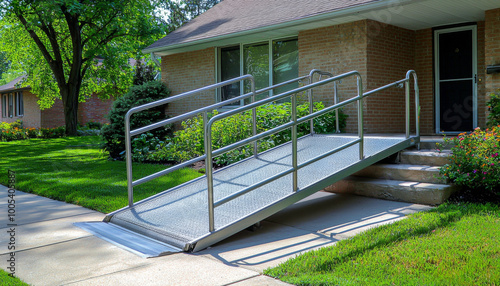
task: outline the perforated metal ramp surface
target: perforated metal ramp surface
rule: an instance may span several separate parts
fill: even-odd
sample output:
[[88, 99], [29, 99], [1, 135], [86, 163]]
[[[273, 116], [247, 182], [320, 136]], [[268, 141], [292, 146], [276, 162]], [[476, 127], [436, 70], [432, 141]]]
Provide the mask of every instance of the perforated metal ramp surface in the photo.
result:
[[[134, 208], [128, 208], [116, 213], [111, 217], [110, 222], [125, 228], [167, 243], [176, 247], [187, 250], [186, 245], [209, 235], [207, 196], [207, 183], [205, 176], [135, 204]], [[291, 144], [286, 144], [260, 154], [258, 158], [250, 158], [214, 172], [214, 200], [218, 200], [290, 168], [292, 163]], [[246, 194], [230, 202], [215, 208], [215, 230], [222, 229], [255, 212], [279, 201], [292, 194], [292, 173]], [[359, 144], [350, 147], [316, 162], [298, 171], [298, 181], [299, 193], [310, 186], [328, 178], [331, 182], [332, 175], [356, 164], [362, 164], [359, 159]], [[313, 135], [298, 140], [298, 164], [334, 149], [347, 143], [355, 141], [359, 137], [334, 135]], [[400, 146], [404, 143], [409, 141], [402, 137], [365, 137], [364, 150], [366, 159], [377, 154], [380, 156], [383, 152], [387, 152], [384, 157], [400, 150], [394, 150], [394, 146]]]

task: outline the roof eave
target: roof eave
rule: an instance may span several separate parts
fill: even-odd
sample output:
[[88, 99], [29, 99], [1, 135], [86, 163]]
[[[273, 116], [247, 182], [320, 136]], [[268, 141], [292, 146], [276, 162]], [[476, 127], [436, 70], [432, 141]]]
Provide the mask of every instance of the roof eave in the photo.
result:
[[[205, 44], [222, 40], [244, 36], [256, 33], [259, 33], [277, 29], [286, 28], [309, 23], [320, 21], [334, 17], [348, 16], [349, 15], [376, 9], [387, 7], [391, 7], [391, 3], [394, 0], [381, 0], [369, 3], [332, 11], [327, 13], [316, 15], [281, 23], [242, 31], [198, 40], [171, 45], [153, 48], [148, 49], [148, 48], [142, 50], [143, 54], [162, 52], [167, 53], [171, 50], [181, 49], [190, 46]], [[402, 4], [408, 2], [412, 2], [412, 0], [399, 0], [398, 4]]]

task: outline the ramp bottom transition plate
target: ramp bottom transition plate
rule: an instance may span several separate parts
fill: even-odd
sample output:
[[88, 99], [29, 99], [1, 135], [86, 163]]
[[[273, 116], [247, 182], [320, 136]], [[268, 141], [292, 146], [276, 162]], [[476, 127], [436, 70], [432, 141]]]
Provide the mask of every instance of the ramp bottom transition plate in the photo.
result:
[[181, 249], [136, 233], [110, 223], [100, 222], [80, 222], [78, 223], [74, 223], [74, 225], [92, 234], [117, 246], [142, 257], [147, 258], [156, 257], [183, 251]]

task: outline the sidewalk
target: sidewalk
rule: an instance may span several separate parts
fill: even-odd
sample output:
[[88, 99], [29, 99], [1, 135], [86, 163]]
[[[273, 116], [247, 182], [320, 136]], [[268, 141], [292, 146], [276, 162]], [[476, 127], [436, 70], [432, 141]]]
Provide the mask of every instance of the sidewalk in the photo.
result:
[[[431, 208], [426, 206], [361, 197], [320, 192], [295, 204], [263, 221], [260, 228], [253, 232], [245, 230], [207, 249], [193, 254], [183, 253], [148, 259], [144, 259], [73, 226], [73, 222], [99, 221], [104, 218], [104, 214], [81, 207], [17, 191], [15, 208], [16, 266], [16, 275], [25, 282], [34, 285], [239, 285], [287, 285], [287, 284], [261, 274], [264, 269], [274, 266], [302, 252], [333, 244], [339, 240], [348, 238], [368, 228], [398, 220], [408, 214]], [[1, 198], [0, 203], [0, 268], [6, 269], [9, 256], [7, 247], [8, 239], [7, 227], [8, 221], [7, 188], [0, 185]]]

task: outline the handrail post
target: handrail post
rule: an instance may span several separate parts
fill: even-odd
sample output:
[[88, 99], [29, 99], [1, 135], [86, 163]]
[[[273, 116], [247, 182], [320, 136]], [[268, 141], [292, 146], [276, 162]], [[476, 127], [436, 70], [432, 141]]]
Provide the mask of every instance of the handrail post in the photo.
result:
[[360, 160], [364, 160], [364, 134], [363, 113], [363, 89], [362, 80], [360, 76], [358, 74], [357, 78], [357, 82], [358, 96], [359, 97], [358, 104], [358, 134], [360, 139], [359, 150], [359, 156]]
[[[415, 106], [416, 132], [416, 136], [419, 137], [420, 135], [420, 111], [419, 98], [419, 94], [418, 77], [415, 71], [412, 70], [408, 72], [413, 74], [414, 82], [415, 102]], [[408, 77], [409, 79], [409, 74]]]
[[293, 94], [291, 100], [292, 98], [292, 105], [291, 116], [294, 123], [294, 124], [291, 131], [292, 135], [292, 166], [294, 171], [293, 172], [293, 192], [297, 192], [298, 188], [298, 169], [297, 150], [298, 152], [297, 143], [297, 110], [296, 112], [297, 107], [297, 103], [296, 94]]
[[406, 138], [407, 140], [410, 136], [410, 88], [409, 77], [405, 82], [405, 109], [406, 125], [405, 129], [406, 133]]
[[130, 127], [130, 121], [131, 113], [129, 110], [125, 116], [125, 137], [126, 159], [126, 165], [127, 179], [127, 183], [128, 199], [129, 207], [133, 207], [134, 202], [133, 199], [133, 183], [132, 185], [133, 180], [132, 176], [133, 172], [132, 167], [132, 157]]
[[[309, 115], [313, 113], [313, 90], [312, 88], [308, 90], [309, 111]], [[310, 134], [313, 135], [314, 133], [314, 122], [312, 118], [310, 121]], [[310, 75], [309, 80], [309, 84], [312, 84], [313, 82], [313, 75]]]
[[[338, 81], [335, 81], [334, 84], [334, 104], [335, 106], [338, 102], [338, 92], [337, 94]], [[335, 110], [336, 126], [336, 132], [334, 133], [340, 133], [339, 122], [339, 114], [338, 109]]]
[[204, 116], [205, 136], [205, 143], [204, 141], [206, 158], [205, 161], [205, 167], [207, 182], [208, 203], [209, 225], [209, 232], [213, 232], [215, 230], [214, 219], [214, 207], [213, 184], [213, 177], [212, 154], [212, 146], [211, 125], [206, 123], [205, 122], [206, 112]]
[[[256, 107], [252, 109], [253, 130], [253, 136], [257, 135], [257, 124]], [[255, 87], [255, 83], [253, 79], [254, 78], [250, 79], [252, 96], [251, 95], [251, 99], [252, 103], [254, 103], [256, 99]], [[258, 157], [258, 143], [256, 140], [254, 143], [254, 157]]]

